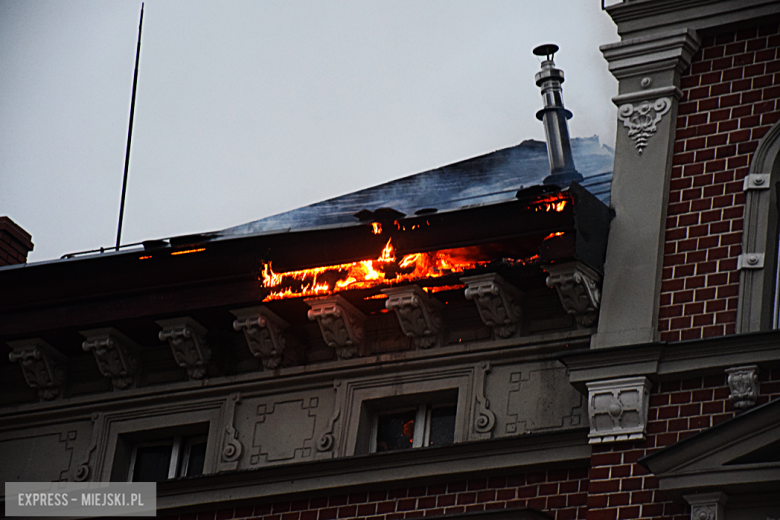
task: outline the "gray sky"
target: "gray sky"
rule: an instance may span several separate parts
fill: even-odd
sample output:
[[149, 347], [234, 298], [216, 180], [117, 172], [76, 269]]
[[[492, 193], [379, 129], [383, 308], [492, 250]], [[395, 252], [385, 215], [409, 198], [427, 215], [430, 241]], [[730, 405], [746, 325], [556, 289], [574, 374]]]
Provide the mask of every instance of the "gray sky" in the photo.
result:
[[[518, 143], [527, 138], [544, 139], [543, 127], [533, 115], [543, 104], [533, 78], [540, 61], [530, 52], [538, 43], [556, 42], [561, 48], [555, 61], [565, 72], [564, 103], [575, 115], [569, 124], [572, 137], [598, 136], [612, 147], [616, 128], [615, 108], [609, 100], [618, 89], [597, 46], [618, 40], [614, 25], [597, 0], [239, 1], [211, 2], [150, 0], [146, 3], [128, 189], [122, 243], [222, 229]], [[141, 1], [0, 1], [0, 210], [32, 234], [35, 245], [29, 261], [55, 259], [66, 253], [115, 245]]]

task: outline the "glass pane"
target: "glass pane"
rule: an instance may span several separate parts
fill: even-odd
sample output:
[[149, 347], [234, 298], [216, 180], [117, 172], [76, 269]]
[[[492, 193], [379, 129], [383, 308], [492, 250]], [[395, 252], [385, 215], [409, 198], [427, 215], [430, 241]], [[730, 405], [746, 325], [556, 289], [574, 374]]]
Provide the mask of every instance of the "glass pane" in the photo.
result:
[[454, 443], [454, 436], [456, 409], [455, 406], [435, 407], [431, 412], [429, 439], [428, 446], [440, 446]]
[[189, 451], [189, 457], [187, 467], [186, 476], [202, 475], [204, 466], [206, 447], [206, 442], [192, 444]]
[[412, 448], [413, 444], [414, 428], [415, 419], [417, 414], [416, 410], [410, 410], [404, 412], [381, 415], [378, 418], [376, 450], [378, 452]]
[[137, 449], [133, 474], [133, 482], [160, 482], [168, 479], [168, 474], [171, 456], [171, 445], [158, 445], [156, 446], [137, 447]]

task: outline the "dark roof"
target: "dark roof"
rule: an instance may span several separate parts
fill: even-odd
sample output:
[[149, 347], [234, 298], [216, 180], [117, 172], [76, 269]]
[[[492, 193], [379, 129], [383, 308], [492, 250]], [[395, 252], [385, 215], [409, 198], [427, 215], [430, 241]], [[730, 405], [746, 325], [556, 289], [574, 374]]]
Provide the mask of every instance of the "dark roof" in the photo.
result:
[[[422, 210], [448, 211], [476, 205], [491, 204], [513, 199], [519, 189], [541, 184], [550, 172], [545, 142], [526, 140], [518, 145], [396, 180], [220, 231], [218, 235], [226, 238], [266, 233], [291, 229], [298, 230], [329, 226], [356, 224], [358, 220], [354, 215], [363, 210], [374, 211], [380, 208], [391, 208], [408, 216]], [[589, 138], [576, 138], [571, 141], [576, 168], [586, 179], [580, 184], [609, 206], [614, 151], [608, 147], [601, 145], [597, 136]]]

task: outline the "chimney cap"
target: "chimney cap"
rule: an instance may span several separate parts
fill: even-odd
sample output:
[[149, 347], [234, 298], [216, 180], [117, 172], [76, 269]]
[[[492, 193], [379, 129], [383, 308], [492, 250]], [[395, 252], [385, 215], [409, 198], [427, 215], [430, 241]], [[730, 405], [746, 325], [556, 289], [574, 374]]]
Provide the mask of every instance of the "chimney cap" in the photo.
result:
[[533, 54], [539, 56], [545, 56], [548, 60], [552, 60], [553, 56], [560, 48], [555, 44], [550, 43], [540, 45], [533, 49]]

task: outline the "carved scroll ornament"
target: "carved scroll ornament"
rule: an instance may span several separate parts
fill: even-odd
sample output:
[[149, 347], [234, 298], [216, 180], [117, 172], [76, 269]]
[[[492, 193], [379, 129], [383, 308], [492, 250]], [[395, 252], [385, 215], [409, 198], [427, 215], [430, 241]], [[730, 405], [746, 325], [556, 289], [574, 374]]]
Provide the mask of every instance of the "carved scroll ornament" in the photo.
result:
[[498, 337], [506, 339], [515, 333], [522, 317], [522, 311], [520, 305], [522, 295], [520, 291], [496, 273], [460, 278], [468, 286], [465, 290], [465, 297], [475, 302], [482, 320], [485, 325], [492, 327]]
[[325, 343], [334, 348], [338, 359], [350, 359], [358, 355], [364, 336], [363, 323], [367, 317], [340, 295], [304, 300], [311, 307], [308, 313], [308, 319], [318, 322]]
[[282, 319], [265, 306], [256, 307], [231, 311], [237, 318], [233, 323], [233, 329], [243, 332], [250, 350], [254, 356], [260, 358], [264, 367], [273, 370], [280, 365], [286, 344], [283, 332], [289, 325]]
[[106, 377], [111, 378], [114, 388], [125, 389], [132, 385], [139, 366], [138, 360], [134, 352], [135, 346], [124, 335], [113, 329], [108, 328], [86, 331], [80, 333], [88, 339], [82, 343], [83, 351], [92, 352], [98, 365], [100, 372]]
[[670, 98], [664, 97], [658, 99], [653, 102], [649, 101], [644, 101], [637, 105], [630, 104], [624, 104], [619, 107], [618, 118], [628, 130], [628, 137], [634, 140], [640, 156], [647, 145], [649, 139], [657, 130], [657, 125], [665, 114], [670, 110], [672, 103]]
[[547, 286], [555, 289], [566, 312], [574, 315], [579, 324], [586, 327], [593, 326], [597, 320], [601, 295], [600, 286], [601, 276], [597, 273], [580, 262], [568, 262], [568, 263], [543, 266], [549, 275], [546, 281]]
[[48, 400], [53, 400], [60, 394], [60, 390], [66, 379], [66, 368], [67, 358], [43, 340], [35, 339], [10, 342], [12, 350], [9, 354], [9, 361], [18, 362], [22, 370], [25, 380], [30, 387], [36, 389], [41, 399]]
[[186, 368], [191, 379], [201, 379], [207, 374], [207, 367], [212, 355], [211, 350], [208, 346], [205, 338], [207, 329], [188, 317], [181, 317], [172, 319], [156, 321], [163, 329], [158, 335], [160, 341], [167, 341], [171, 348], [175, 360], [180, 367]]
[[439, 343], [442, 322], [440, 314], [441, 303], [424, 293], [420, 287], [416, 285], [404, 286], [385, 289], [381, 291], [389, 296], [385, 304], [386, 308], [395, 312], [402, 330], [406, 336], [412, 339], [416, 347], [426, 349]]

